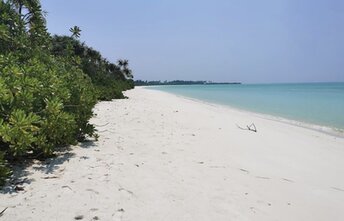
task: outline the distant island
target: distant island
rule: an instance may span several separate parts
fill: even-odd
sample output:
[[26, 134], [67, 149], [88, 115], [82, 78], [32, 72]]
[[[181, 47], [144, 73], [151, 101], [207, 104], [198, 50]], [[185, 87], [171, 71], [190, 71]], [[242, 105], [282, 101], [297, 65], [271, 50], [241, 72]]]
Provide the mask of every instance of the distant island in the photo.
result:
[[149, 81], [138, 80], [134, 81], [134, 83], [135, 86], [146, 86], [165, 85], [209, 85], [228, 84], [242, 84], [239, 82], [221, 82], [203, 81], [188, 81], [182, 80], [164, 81]]

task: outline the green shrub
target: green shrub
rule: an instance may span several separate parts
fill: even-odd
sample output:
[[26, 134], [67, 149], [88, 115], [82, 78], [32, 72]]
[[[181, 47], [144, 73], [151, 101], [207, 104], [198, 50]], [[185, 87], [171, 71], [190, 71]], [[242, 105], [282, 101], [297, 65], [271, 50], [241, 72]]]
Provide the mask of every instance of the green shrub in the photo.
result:
[[127, 71], [131, 72], [127, 67], [123, 70], [118, 66], [110, 62], [103, 58], [99, 52], [89, 47], [83, 43], [74, 38], [66, 36], [59, 36], [55, 35], [52, 39], [51, 53], [58, 57], [71, 57], [76, 60], [75, 64], [87, 75], [89, 76], [97, 92], [97, 98], [100, 100], [104, 100], [121, 99], [125, 98], [122, 92], [126, 90], [130, 89], [134, 87], [133, 81], [131, 79], [127, 79], [126, 75]]
[[35, 135], [40, 129], [36, 126], [39, 122], [40, 118], [36, 115], [32, 113], [27, 114], [22, 110], [15, 109], [11, 113], [9, 117], [8, 122], [4, 122], [1, 118], [0, 121], [0, 135], [2, 139], [2, 142], [7, 143], [9, 147], [9, 152], [13, 154], [14, 157], [23, 155], [27, 152], [29, 147], [36, 143], [37, 139]]
[[87, 122], [92, 116], [92, 109], [96, 102], [96, 97], [95, 90], [89, 78], [81, 70], [74, 66], [54, 58], [48, 55], [40, 54], [40, 57], [34, 57], [28, 60], [24, 63], [20, 63], [19, 58], [11, 54], [6, 58], [0, 56], [0, 83], [1, 87], [0, 110], [0, 114], [5, 117], [0, 121], [0, 138], [4, 143], [8, 145], [8, 150], [14, 157], [26, 155], [28, 151], [41, 152], [48, 155], [54, 151], [54, 147], [75, 143], [79, 138], [87, 135], [94, 136], [94, 127]]
[[[0, 149], [0, 187], [10, 173], [5, 160], [21, 160], [27, 157], [50, 156], [58, 147], [76, 143], [82, 140], [87, 136], [97, 137], [94, 126], [88, 122], [93, 115], [92, 110], [98, 99], [103, 100], [109, 100], [117, 98], [124, 98], [123, 91], [134, 87], [132, 81], [126, 78], [132, 77], [131, 72], [127, 67], [123, 68], [109, 62], [101, 56], [99, 52], [89, 47], [72, 37], [60, 36], [51, 37], [46, 28], [44, 14], [41, 8], [40, 1], [18, 1], [15, 5], [10, 1], [0, 1]], [[76, 26], [71, 30], [81, 32]], [[72, 33], [77, 37], [81, 33]], [[125, 65], [129, 65], [126, 60]], [[28, 14], [19, 14], [23, 12]]]

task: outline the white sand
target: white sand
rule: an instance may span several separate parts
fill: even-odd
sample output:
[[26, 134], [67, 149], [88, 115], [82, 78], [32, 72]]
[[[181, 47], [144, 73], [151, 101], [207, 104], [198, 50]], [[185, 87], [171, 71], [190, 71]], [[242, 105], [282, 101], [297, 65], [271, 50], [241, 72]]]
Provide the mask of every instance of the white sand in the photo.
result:
[[[100, 138], [98, 142], [84, 144], [82, 148], [73, 148], [71, 156], [61, 156], [42, 165], [37, 163], [26, 170], [28, 180], [23, 184], [24, 190], [16, 193], [0, 193], [0, 211], [8, 206], [0, 220], [72, 220], [77, 216], [83, 216], [83, 220], [97, 219], [102, 220], [158, 221], [163, 220], [178, 221], [185, 220], [206, 221], [237, 220], [344, 220], [344, 138], [338, 138], [315, 131], [261, 118], [257, 115], [214, 105], [205, 104], [157, 91], [138, 88], [126, 93], [130, 99], [111, 102], [103, 102], [97, 105], [95, 111], [97, 115], [93, 121], [98, 126]], [[244, 126], [253, 122], [257, 125], [258, 133], [238, 129], [236, 124]]]

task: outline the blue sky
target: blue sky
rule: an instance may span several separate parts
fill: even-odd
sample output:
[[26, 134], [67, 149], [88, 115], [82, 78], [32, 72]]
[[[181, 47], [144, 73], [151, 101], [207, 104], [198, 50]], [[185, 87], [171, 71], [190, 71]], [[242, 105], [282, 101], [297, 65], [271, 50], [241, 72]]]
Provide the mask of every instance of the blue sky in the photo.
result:
[[244, 0], [98, 0], [66, 0], [62, 1], [42, 0], [43, 7], [48, 13], [47, 17], [49, 31], [54, 34], [69, 34], [68, 29], [75, 25], [81, 27], [82, 31], [81, 40], [99, 51], [112, 62], [120, 58], [128, 58], [136, 79], [151, 80], [172, 80], [176, 79], [191, 80], [236, 81], [247, 83], [296, 82], [344, 82], [344, 0], [266, 0], [252, 1]]

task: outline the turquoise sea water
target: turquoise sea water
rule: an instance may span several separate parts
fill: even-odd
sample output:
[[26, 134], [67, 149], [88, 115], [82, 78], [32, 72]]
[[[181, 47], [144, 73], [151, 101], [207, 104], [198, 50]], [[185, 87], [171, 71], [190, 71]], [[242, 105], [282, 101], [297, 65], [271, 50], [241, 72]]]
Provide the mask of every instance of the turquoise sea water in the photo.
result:
[[232, 107], [265, 114], [306, 123], [311, 124], [329, 127], [337, 130], [344, 131], [344, 83], [302, 83], [297, 84], [253, 84], [231, 85], [198, 85], [176, 86], [165, 86], [149, 87], [155, 89], [204, 101], [214, 103], [231, 106]]

